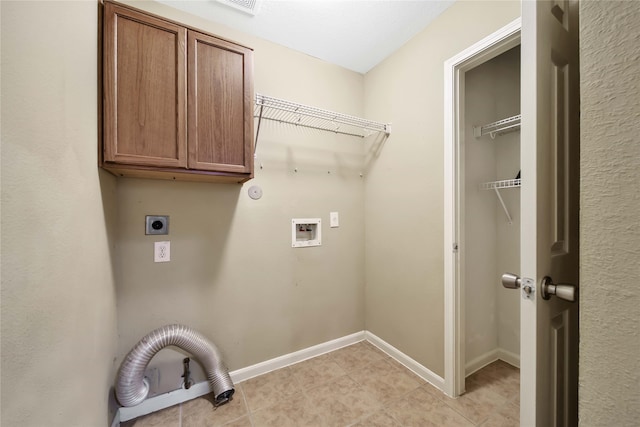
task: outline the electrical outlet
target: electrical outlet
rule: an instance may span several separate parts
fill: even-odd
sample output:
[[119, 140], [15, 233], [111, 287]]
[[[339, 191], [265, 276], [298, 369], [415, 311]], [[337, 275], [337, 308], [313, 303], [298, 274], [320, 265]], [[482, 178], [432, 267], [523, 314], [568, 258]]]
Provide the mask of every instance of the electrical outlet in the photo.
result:
[[170, 262], [170, 241], [161, 241], [159, 242], [154, 242], [154, 262]]

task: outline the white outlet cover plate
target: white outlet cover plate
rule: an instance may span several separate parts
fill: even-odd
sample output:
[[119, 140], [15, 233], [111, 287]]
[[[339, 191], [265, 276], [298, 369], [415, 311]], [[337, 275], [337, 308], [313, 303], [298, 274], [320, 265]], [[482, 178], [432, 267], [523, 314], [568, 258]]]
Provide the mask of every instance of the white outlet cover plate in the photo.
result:
[[159, 242], [154, 242], [154, 262], [158, 263], [159, 262], [170, 262], [170, 241], [161, 241]]
[[339, 227], [339, 213], [337, 212], [330, 212], [330, 227], [333, 228]]

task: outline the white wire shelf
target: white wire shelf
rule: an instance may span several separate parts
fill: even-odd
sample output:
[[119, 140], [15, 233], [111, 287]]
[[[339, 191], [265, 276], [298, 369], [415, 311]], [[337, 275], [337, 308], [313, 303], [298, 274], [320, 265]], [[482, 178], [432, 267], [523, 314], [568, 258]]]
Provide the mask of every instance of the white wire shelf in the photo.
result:
[[480, 189], [485, 190], [494, 190], [497, 197], [504, 211], [507, 218], [508, 223], [512, 225], [513, 221], [512, 218], [504, 201], [499, 191], [500, 189], [504, 189], [521, 187], [521, 179], [519, 178], [517, 179], [502, 180], [496, 181], [488, 182], [480, 184]]
[[256, 94], [254, 113], [254, 118], [258, 119], [256, 139], [256, 146], [262, 120], [266, 120], [346, 135], [363, 138], [373, 133], [382, 132], [389, 136], [391, 129], [391, 125], [318, 108], [260, 94]]
[[484, 190], [503, 189], [510, 188], [521, 187], [521, 179], [520, 178], [516, 179], [502, 180], [483, 183], [480, 185], [480, 189]]
[[518, 115], [500, 120], [486, 125], [474, 127], [474, 137], [481, 137], [486, 135], [490, 135], [492, 139], [499, 135], [520, 130], [521, 120], [521, 115]]

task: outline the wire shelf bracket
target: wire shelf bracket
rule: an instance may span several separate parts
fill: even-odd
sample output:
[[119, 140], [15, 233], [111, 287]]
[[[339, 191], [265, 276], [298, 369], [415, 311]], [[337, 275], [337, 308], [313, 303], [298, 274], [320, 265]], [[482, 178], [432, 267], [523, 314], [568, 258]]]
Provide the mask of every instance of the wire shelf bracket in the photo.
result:
[[254, 112], [254, 118], [258, 119], [255, 145], [256, 149], [262, 120], [266, 120], [298, 126], [345, 135], [363, 138], [373, 133], [382, 132], [388, 136], [391, 132], [391, 125], [305, 105], [256, 93]]
[[496, 181], [484, 183], [480, 184], [480, 189], [485, 190], [494, 190], [497, 197], [504, 211], [507, 218], [509, 224], [512, 224], [513, 222], [512, 218], [508, 210], [500, 193], [500, 189], [514, 188], [521, 187], [521, 179], [519, 178], [517, 179], [513, 179]]
[[518, 115], [500, 120], [486, 125], [474, 127], [474, 135], [476, 138], [481, 137], [486, 135], [490, 135], [492, 139], [499, 135], [520, 130], [521, 120], [521, 115]]

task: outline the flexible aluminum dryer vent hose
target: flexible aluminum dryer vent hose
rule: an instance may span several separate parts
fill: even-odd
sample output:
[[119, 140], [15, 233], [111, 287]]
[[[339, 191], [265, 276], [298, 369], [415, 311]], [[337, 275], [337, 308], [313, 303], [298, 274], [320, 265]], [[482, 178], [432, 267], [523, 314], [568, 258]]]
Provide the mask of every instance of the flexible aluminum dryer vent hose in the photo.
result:
[[116, 388], [116, 397], [119, 403], [126, 407], [138, 405], [144, 401], [149, 391], [149, 385], [143, 377], [148, 364], [155, 354], [167, 346], [176, 346], [190, 353], [203, 365], [214, 393], [216, 405], [226, 403], [234, 393], [234, 386], [227, 369], [223, 363], [218, 349], [207, 338], [188, 327], [176, 324], [162, 327], [153, 331], [141, 339], [135, 347], [128, 353], [121, 366], [118, 373]]

